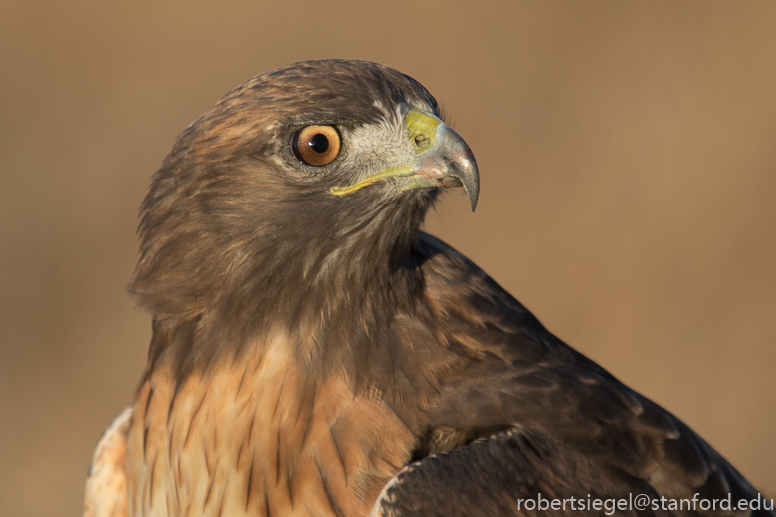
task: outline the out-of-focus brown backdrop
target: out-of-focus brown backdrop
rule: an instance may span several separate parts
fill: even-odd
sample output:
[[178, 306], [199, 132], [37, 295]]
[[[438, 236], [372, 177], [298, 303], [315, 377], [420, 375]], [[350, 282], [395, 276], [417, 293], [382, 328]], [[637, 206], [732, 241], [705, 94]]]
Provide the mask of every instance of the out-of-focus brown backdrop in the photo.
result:
[[103, 428], [130, 399], [143, 368], [150, 332], [149, 317], [135, 309], [123, 288], [136, 259], [136, 212], [151, 175], [181, 130], [231, 88], [258, 73], [302, 59], [338, 57], [367, 59], [392, 65], [420, 80], [437, 96], [475, 152], [481, 166], [482, 193], [476, 214], [469, 213], [466, 200], [451, 195], [426, 225], [474, 259], [540, 317], [558, 335], [685, 420], [763, 490], [776, 494], [776, 65], [776, 2], [519, 1], [481, 2], [439, 0], [371, 3], [336, 1], [249, 1], [129, 2], [5, 0], [0, 8], [0, 516], [78, 515], [91, 451]]

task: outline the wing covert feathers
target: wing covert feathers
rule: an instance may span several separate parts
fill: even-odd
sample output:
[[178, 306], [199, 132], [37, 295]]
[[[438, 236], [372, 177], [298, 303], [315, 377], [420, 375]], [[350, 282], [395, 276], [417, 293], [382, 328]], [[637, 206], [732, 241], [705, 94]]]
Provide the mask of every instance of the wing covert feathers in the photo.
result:
[[127, 435], [132, 415], [132, 407], [127, 407], [116, 417], [102, 435], [95, 449], [85, 487], [84, 517], [128, 517], [127, 488], [127, 482], [125, 470]]

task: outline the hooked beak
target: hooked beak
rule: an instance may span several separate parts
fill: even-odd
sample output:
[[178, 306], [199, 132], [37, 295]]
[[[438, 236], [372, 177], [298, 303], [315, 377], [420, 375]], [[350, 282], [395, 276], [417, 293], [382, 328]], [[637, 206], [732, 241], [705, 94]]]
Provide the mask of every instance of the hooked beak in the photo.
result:
[[479, 174], [476, 160], [470, 148], [463, 138], [433, 115], [412, 110], [408, 115], [407, 125], [414, 142], [422, 142], [416, 145], [417, 160], [414, 164], [406, 166], [390, 167], [348, 186], [331, 188], [330, 193], [337, 196], [347, 195], [367, 186], [389, 178], [399, 178], [406, 179], [400, 185], [400, 190], [407, 190], [423, 188], [440, 188], [463, 187], [469, 199], [472, 211], [476, 209], [479, 193]]
[[[479, 174], [476, 160], [470, 148], [461, 136], [444, 124], [440, 124], [437, 129], [437, 137], [434, 147], [420, 157], [416, 167], [418, 181], [424, 183], [419, 187], [426, 186], [463, 187], [469, 199], [472, 211], [476, 209], [479, 193]], [[426, 179], [430, 180], [430, 184], [426, 184]]]

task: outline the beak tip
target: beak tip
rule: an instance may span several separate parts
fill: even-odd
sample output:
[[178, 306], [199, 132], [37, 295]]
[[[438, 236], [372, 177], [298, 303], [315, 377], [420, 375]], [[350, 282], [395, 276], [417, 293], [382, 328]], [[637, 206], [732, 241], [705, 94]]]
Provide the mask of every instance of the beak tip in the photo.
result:
[[467, 187], [466, 192], [470, 202], [472, 212], [475, 212], [478, 203], [478, 199], [479, 195], [478, 189], [472, 192]]
[[478, 203], [480, 187], [479, 182], [479, 175], [477, 167], [472, 157], [473, 166], [467, 167], [469, 173], [462, 174], [458, 176], [462, 183], [467, 196], [470, 202], [472, 212], [475, 212]]

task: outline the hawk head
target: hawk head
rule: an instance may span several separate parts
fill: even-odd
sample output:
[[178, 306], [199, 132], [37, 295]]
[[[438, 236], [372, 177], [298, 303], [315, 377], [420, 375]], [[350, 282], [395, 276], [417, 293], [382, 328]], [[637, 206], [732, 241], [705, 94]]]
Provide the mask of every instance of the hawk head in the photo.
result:
[[294, 327], [305, 310], [315, 309], [317, 319], [328, 317], [317, 313], [368, 302], [369, 293], [391, 293], [390, 285], [413, 289], [406, 265], [425, 214], [444, 187], [463, 187], [474, 210], [479, 192], [478, 171], [473, 154], [463, 139], [443, 122], [437, 102], [420, 83], [390, 67], [363, 61], [328, 60], [299, 63], [258, 76], [235, 89], [183, 132], [157, 172], [141, 208], [140, 259], [129, 289], [158, 321], [189, 319], [217, 311], [215, 319], [240, 328], [283, 317]]

